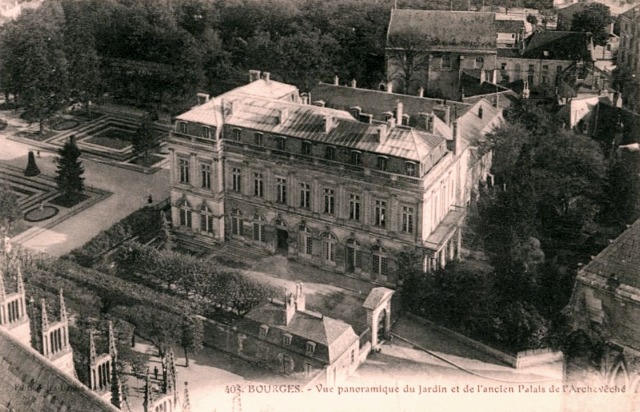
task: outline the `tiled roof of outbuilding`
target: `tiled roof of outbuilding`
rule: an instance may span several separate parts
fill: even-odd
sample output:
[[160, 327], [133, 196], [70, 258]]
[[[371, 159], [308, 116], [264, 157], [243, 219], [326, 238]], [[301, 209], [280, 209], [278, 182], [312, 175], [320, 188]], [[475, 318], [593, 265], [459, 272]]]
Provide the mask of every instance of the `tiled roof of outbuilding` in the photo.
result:
[[[270, 328], [276, 328], [284, 332], [327, 347], [329, 352], [326, 361], [332, 363], [350, 347], [358, 338], [350, 325], [342, 321], [307, 311], [296, 311], [288, 325], [284, 325], [282, 321], [284, 308], [282, 302], [268, 302], [250, 311], [245, 317], [262, 325], [266, 325]], [[240, 323], [239, 330], [255, 335], [259, 330], [251, 331], [246, 330], [248, 324]]]
[[97, 412], [104, 411], [115, 412], [119, 410], [103, 400], [75, 379], [71, 378], [60, 371], [45, 358], [34, 350], [13, 339], [6, 331], [0, 329], [0, 405], [12, 408], [17, 411], [57, 412], [61, 411], [76, 412]]
[[425, 10], [393, 9], [391, 15], [388, 32], [388, 36], [401, 35], [408, 33], [416, 34], [423, 40], [430, 50], [444, 49], [451, 50], [455, 49], [462, 50], [481, 50], [496, 53], [496, 26], [494, 13], [439, 10]]

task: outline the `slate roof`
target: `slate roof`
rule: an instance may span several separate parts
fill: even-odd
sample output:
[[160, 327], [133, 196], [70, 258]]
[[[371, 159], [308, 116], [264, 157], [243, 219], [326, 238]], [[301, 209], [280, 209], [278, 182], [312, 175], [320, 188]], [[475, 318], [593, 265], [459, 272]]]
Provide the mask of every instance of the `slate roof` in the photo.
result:
[[526, 39], [526, 46], [524, 52], [521, 57], [529, 59], [541, 59], [570, 60], [574, 61], [578, 60], [593, 61], [591, 38], [589, 33], [579, 32], [557, 31], [550, 31], [538, 30]]
[[496, 33], [516, 33], [525, 28], [524, 22], [521, 20], [496, 20]]
[[[296, 311], [288, 325], [284, 325], [282, 321], [284, 308], [284, 304], [280, 302], [268, 302], [250, 311], [245, 317], [261, 325], [266, 325], [281, 331], [324, 346], [328, 348], [328, 353], [325, 361], [332, 363], [350, 347], [353, 343], [359, 339], [350, 325], [342, 321], [308, 311]], [[247, 330], [249, 324], [241, 323], [239, 329], [246, 333], [254, 335], [258, 333], [258, 329], [251, 331]]]
[[64, 374], [39, 353], [15, 340], [5, 331], [0, 328], [0, 405], [12, 407], [16, 411], [58, 412], [64, 410], [70, 412], [98, 412], [102, 411], [115, 412], [119, 410], [103, 400], [75, 379]]
[[[425, 161], [427, 156], [444, 141], [443, 137], [404, 127], [387, 128], [386, 124], [370, 124], [357, 121], [348, 112], [311, 105], [288, 103], [282, 101], [239, 95], [228, 95], [226, 101], [233, 104], [232, 114], [225, 116], [225, 124], [285, 136], [293, 137], [365, 151], [398, 157], [418, 162]], [[287, 111], [286, 121], [279, 121], [283, 109]], [[378, 136], [380, 128], [387, 130], [381, 140]], [[332, 124], [327, 132], [325, 128], [327, 118]]]
[[625, 231], [609, 245], [580, 271], [584, 274], [592, 274], [604, 279], [608, 279], [613, 276], [616, 276], [621, 285], [628, 285], [636, 288], [640, 288], [640, 220], [638, 220]]
[[388, 40], [391, 36], [412, 33], [423, 39], [429, 50], [480, 50], [496, 53], [496, 25], [494, 13], [436, 10], [420, 10], [398, 9], [391, 12], [388, 34]]

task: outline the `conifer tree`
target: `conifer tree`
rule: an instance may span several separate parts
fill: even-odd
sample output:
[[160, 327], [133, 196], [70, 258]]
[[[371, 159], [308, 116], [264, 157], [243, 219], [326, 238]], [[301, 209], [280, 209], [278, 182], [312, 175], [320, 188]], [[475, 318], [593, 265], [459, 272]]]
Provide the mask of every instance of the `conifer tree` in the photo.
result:
[[56, 180], [58, 187], [65, 200], [71, 203], [79, 201], [84, 190], [84, 179], [82, 176], [84, 172], [84, 168], [79, 160], [81, 153], [75, 142], [74, 136], [71, 136], [69, 140], [62, 148], [58, 150], [59, 157], [56, 161], [57, 165], [57, 173]]

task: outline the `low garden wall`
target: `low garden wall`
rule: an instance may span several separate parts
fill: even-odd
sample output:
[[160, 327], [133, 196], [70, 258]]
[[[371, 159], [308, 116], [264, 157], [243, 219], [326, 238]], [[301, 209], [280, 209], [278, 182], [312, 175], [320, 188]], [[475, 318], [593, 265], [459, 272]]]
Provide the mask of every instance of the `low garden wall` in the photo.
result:
[[407, 312], [406, 316], [419, 323], [425, 324], [443, 334], [491, 356], [517, 369], [530, 367], [552, 362], [558, 361], [563, 359], [563, 353], [549, 348], [521, 351], [515, 354], [511, 354], [503, 352], [466, 336], [462, 334], [439, 325], [433, 322]]

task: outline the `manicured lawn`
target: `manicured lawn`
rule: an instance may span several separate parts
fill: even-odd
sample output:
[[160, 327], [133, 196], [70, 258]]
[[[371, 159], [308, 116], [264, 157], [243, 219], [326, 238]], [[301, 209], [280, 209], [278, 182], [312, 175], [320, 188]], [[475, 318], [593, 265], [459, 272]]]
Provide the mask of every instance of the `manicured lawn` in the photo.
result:
[[43, 141], [48, 139], [55, 135], [57, 132], [50, 130], [45, 130], [45, 132], [41, 134], [38, 132], [28, 132], [24, 131], [17, 134], [20, 137], [22, 137], [38, 141]]
[[51, 125], [51, 128], [58, 131], [62, 131], [71, 129], [78, 126], [79, 124], [80, 123], [76, 120], [68, 119], [63, 119], [56, 122]]
[[127, 147], [131, 146], [130, 140], [121, 139], [122, 134], [114, 132], [117, 130], [113, 130], [108, 132], [106, 132], [102, 135], [94, 136], [83, 140], [83, 142], [102, 146], [114, 149], [123, 149]]
[[39, 207], [32, 209], [25, 213], [24, 220], [31, 222], [37, 222], [45, 220], [50, 218], [58, 214], [59, 210], [55, 207], [51, 206], [43, 206], [42, 209]]

